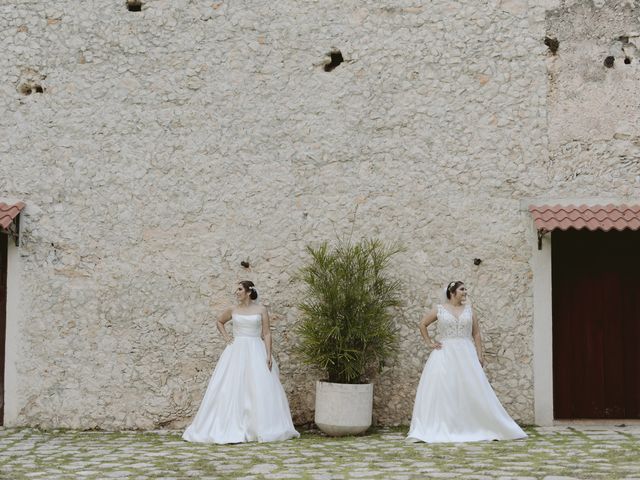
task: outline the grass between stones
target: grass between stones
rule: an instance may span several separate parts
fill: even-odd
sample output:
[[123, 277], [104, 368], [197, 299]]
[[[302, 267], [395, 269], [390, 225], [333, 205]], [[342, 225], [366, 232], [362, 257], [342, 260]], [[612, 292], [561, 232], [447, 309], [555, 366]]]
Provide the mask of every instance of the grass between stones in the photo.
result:
[[13, 479], [42, 478], [50, 479], [85, 478], [95, 479], [116, 478], [156, 479], [161, 478], [217, 478], [221, 479], [254, 478], [291, 478], [316, 480], [348, 478], [405, 478], [432, 477], [455, 478], [543, 478], [547, 476], [561, 476], [577, 478], [627, 478], [640, 477], [640, 427], [614, 428], [526, 427], [529, 438], [515, 441], [450, 444], [409, 443], [404, 440], [407, 428], [377, 429], [362, 437], [331, 438], [314, 431], [303, 432], [301, 438], [284, 442], [229, 445], [190, 444], [181, 440], [180, 432], [108, 432], [60, 430], [44, 431], [33, 429], [0, 429], [0, 477]]

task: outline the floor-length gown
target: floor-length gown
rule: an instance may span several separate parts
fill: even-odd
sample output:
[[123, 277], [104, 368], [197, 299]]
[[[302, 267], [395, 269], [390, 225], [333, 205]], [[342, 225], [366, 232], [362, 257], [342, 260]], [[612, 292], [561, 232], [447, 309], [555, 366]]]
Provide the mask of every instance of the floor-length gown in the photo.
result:
[[486, 377], [478, 358], [472, 338], [472, 308], [467, 304], [459, 318], [439, 304], [437, 310], [438, 333], [442, 349], [433, 349], [426, 363], [417, 390], [410, 429], [408, 435], [409, 440], [433, 443], [442, 442], [459, 442], [514, 439], [526, 437], [525, 433], [510, 417], [500, 403]]
[[271, 370], [268, 369], [266, 347], [261, 337], [262, 325], [262, 318], [260, 314], [234, 314], [232, 315], [233, 335], [233, 342], [225, 348], [214, 371], [199, 409], [192, 423], [183, 434], [183, 439], [192, 442], [218, 443], [222, 444], [254, 441], [263, 442], [284, 440], [299, 436], [293, 425], [287, 399], [279, 379], [278, 365], [273, 361]]

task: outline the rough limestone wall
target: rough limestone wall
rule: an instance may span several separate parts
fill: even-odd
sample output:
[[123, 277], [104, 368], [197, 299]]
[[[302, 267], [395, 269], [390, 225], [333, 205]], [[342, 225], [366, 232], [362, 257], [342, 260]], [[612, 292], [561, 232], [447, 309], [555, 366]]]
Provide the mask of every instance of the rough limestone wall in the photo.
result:
[[640, 3], [636, 1], [562, 1], [547, 13], [547, 37], [558, 40], [557, 54], [548, 56], [549, 86], [549, 147], [550, 162], [549, 175], [558, 196], [609, 197], [626, 197], [637, 203], [640, 191], [640, 50]]
[[[466, 279], [482, 324], [487, 351], [487, 373], [505, 407], [518, 421], [533, 422], [531, 247], [530, 219], [521, 209], [521, 199], [555, 192], [555, 172], [575, 164], [572, 156], [555, 155], [550, 165], [547, 144], [547, 89], [546, 4], [516, 0], [470, 2], [398, 0], [254, 1], [148, 0], [140, 12], [128, 12], [123, 1], [25, 1], [0, 4], [0, 91], [3, 114], [0, 118], [0, 196], [25, 200], [21, 309], [24, 313], [18, 367], [21, 409], [17, 424], [91, 428], [182, 426], [194, 414], [222, 346], [214, 325], [215, 314], [231, 301], [235, 281], [254, 279], [273, 315], [274, 348], [296, 424], [312, 421], [314, 372], [295, 359], [293, 326], [301, 287], [291, 279], [304, 260], [304, 245], [349, 233], [401, 241], [408, 248], [392, 267], [406, 282], [406, 307], [397, 315], [403, 353], [377, 381], [374, 413], [378, 424], [409, 423], [414, 394], [427, 353], [418, 335], [417, 322], [450, 279]], [[335, 46], [346, 60], [329, 73], [322, 70], [325, 55]], [[578, 192], [585, 186], [568, 179], [560, 192]], [[594, 190], [602, 178], [591, 177], [588, 185]], [[611, 194], [622, 188], [610, 182]]]

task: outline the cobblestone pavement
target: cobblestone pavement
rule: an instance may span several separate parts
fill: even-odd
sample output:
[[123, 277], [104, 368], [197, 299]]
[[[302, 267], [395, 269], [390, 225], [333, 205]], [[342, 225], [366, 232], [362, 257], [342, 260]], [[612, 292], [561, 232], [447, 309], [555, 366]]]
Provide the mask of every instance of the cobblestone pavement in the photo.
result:
[[170, 431], [151, 432], [43, 431], [32, 429], [0, 429], [0, 478], [15, 479], [99, 479], [122, 478], [147, 479], [180, 479], [184, 478], [213, 479], [350, 479], [386, 478], [398, 479], [429, 478], [502, 479], [618, 478], [623, 479], [640, 478], [640, 425], [613, 427], [528, 427], [529, 438], [515, 441], [433, 445], [405, 442], [406, 429], [382, 429], [362, 437], [330, 438], [314, 432], [305, 432], [300, 439], [267, 444], [215, 445], [191, 444], [181, 441], [180, 432]]

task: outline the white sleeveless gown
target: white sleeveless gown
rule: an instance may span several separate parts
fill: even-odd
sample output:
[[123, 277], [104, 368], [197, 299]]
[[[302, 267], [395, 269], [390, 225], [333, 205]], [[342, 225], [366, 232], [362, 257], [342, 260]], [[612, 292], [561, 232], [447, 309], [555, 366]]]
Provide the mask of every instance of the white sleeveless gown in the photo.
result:
[[299, 436], [293, 425], [286, 395], [279, 380], [279, 372], [277, 364], [273, 360], [271, 372], [267, 365], [266, 347], [261, 337], [262, 324], [260, 314], [247, 315], [232, 314], [233, 342], [225, 348], [214, 371], [199, 409], [192, 423], [183, 434], [183, 439], [192, 442], [200, 442], [226, 444], [254, 441], [263, 442], [284, 440]]
[[437, 311], [438, 331], [442, 348], [431, 352], [423, 371], [417, 391], [408, 439], [414, 441], [422, 441], [432, 443], [514, 439], [526, 437], [525, 432], [510, 418], [493, 391], [480, 364], [472, 338], [472, 310], [468, 304], [458, 318], [439, 304]]

